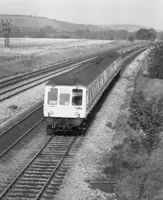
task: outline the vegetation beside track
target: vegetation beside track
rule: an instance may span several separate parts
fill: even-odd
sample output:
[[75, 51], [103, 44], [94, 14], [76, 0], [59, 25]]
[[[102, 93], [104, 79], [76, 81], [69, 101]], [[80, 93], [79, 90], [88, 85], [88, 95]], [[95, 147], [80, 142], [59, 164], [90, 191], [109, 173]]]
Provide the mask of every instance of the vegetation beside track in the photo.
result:
[[[163, 54], [163, 44], [161, 46], [154, 48], [150, 54], [147, 60], [143, 65], [136, 78], [134, 85], [134, 92], [129, 90], [128, 93], [127, 98], [122, 108], [116, 128], [116, 135], [115, 140], [119, 140], [118, 144], [114, 146], [111, 152], [108, 156], [109, 167], [105, 167], [104, 172], [105, 170], [106, 175], [110, 176], [110, 172], [114, 176], [116, 185], [116, 194], [118, 200], [146, 200], [144, 199], [153, 200], [161, 200], [163, 192], [163, 160], [162, 156], [163, 152], [163, 111], [163, 96], [160, 87], [163, 86], [162, 80], [163, 76], [163, 71], [161, 65]], [[144, 68], [147, 69], [148, 65], [148, 73], [144, 75]], [[152, 91], [149, 95], [148, 91]]]
[[163, 79], [163, 44], [153, 50], [150, 54], [149, 57], [148, 62], [149, 68], [148, 66], [148, 71], [150, 78], [152, 78]]

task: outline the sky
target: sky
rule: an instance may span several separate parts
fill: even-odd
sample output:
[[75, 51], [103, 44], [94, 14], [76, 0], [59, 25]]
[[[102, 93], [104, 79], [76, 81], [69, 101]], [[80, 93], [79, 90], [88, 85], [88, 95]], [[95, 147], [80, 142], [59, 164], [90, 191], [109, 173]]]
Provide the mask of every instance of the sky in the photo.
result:
[[21, 14], [37, 16], [41, 16], [62, 21], [71, 22], [81, 24], [106, 25], [119, 24], [133, 24], [146, 26], [150, 28], [154, 28], [158, 30], [163, 30], [163, 0], [0, 0], [0, 14]]

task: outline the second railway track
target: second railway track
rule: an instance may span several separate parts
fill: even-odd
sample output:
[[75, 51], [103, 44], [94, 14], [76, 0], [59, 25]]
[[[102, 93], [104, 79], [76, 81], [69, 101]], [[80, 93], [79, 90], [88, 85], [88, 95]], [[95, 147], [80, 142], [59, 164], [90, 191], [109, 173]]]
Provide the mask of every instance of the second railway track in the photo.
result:
[[33, 76], [29, 78], [29, 75], [24, 77], [24, 80], [22, 80], [22, 78], [14, 82], [13, 81], [9, 84], [5, 85], [2, 83], [0, 85], [0, 101], [10, 98], [20, 93], [36, 86], [46, 82], [47, 81], [51, 78], [67, 71], [73, 70], [73, 69], [77, 68], [80, 64], [88, 61], [94, 59], [94, 57], [81, 61], [74, 61], [74, 63], [77, 62], [76, 64], [72, 64], [72, 62], [67, 66], [61, 66], [56, 68], [46, 69], [47, 70], [41, 73], [39, 71], [34, 75], [30, 75]]
[[[87, 62], [94, 59], [98, 57], [99, 55], [91, 54], [93, 55], [89, 55], [83, 58], [79, 58], [71, 60], [65, 62], [50, 66], [46, 68], [42, 69], [29, 73], [22, 75], [16, 76], [18, 77], [12, 78], [12, 77], [5, 80], [0, 81], [0, 102], [6, 99], [8, 99], [22, 92], [41, 84], [46, 82], [47, 81], [51, 78], [67, 71], [73, 70], [74, 69], [80, 66], [81, 63]], [[114, 50], [119, 50], [120, 52], [126, 52], [126, 48], [128, 47], [121, 47]], [[108, 52], [102, 52], [102, 54], [106, 54]], [[131, 49], [128, 53], [132, 51], [133, 51], [132, 47]], [[112, 51], [114, 51], [113, 50], [109, 50]], [[126, 53], [124, 53], [125, 56]], [[131, 47], [133, 46], [132, 44]]]

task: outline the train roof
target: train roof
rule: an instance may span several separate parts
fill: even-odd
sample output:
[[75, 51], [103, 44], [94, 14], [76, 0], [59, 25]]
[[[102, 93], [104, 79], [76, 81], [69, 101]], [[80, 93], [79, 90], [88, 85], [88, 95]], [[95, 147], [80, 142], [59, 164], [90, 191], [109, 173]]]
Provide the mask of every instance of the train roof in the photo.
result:
[[62, 85], [71, 86], [75, 85], [86, 86], [90, 84], [94, 79], [112, 63], [118, 58], [120, 57], [120, 54], [117, 52], [112, 52], [107, 55], [104, 56], [106, 57], [99, 57], [95, 60], [94, 61], [83, 64], [82, 64], [75, 70], [71, 72], [66, 73], [62, 75], [57, 76], [49, 80], [46, 85]]

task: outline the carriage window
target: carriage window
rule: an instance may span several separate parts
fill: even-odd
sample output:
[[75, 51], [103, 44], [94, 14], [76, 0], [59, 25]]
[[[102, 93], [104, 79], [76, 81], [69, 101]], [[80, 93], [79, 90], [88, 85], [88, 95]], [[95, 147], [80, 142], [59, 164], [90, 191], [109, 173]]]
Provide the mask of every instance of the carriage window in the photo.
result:
[[72, 92], [72, 105], [74, 105], [78, 106], [82, 105], [82, 97], [83, 93], [82, 89], [73, 89]]
[[66, 93], [68, 94], [62, 93], [60, 95], [60, 105], [69, 105], [70, 101], [70, 94]]
[[49, 88], [48, 91], [48, 104], [51, 105], [56, 105], [57, 103], [58, 93], [58, 89], [56, 88]]

